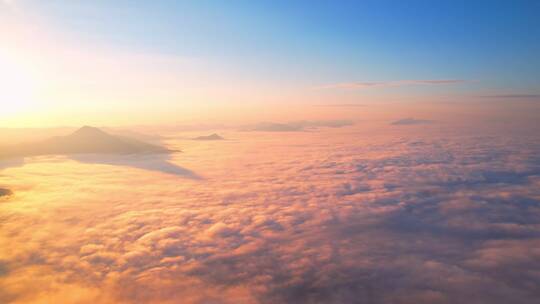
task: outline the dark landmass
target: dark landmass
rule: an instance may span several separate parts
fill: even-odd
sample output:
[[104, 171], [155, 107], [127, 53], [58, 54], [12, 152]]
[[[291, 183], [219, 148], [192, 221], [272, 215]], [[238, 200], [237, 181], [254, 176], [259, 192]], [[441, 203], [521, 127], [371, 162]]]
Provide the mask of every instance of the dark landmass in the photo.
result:
[[274, 132], [298, 132], [311, 130], [324, 127], [333, 128], [339, 128], [355, 124], [353, 122], [345, 120], [322, 120], [320, 121], [297, 121], [285, 123], [263, 122], [254, 125], [246, 126], [240, 130], [245, 131], [251, 131]]
[[282, 123], [262, 122], [254, 125], [248, 126], [247, 126], [242, 129], [244, 131], [252, 131], [273, 132], [288, 132], [303, 131], [303, 127], [301, 126]]
[[193, 140], [206, 141], [220, 140], [224, 140], [224, 138], [219, 135], [215, 133], [207, 136], [201, 136], [193, 138]]
[[129, 154], [152, 153], [167, 153], [174, 152], [163, 147], [146, 143], [138, 140], [127, 137], [111, 135], [97, 128], [86, 126], [67, 136], [58, 136], [39, 142], [22, 144], [0, 148], [0, 158], [23, 157], [29, 156], [50, 155], [61, 154], [59, 155], [74, 154]]
[[11, 195], [12, 193], [12, 191], [8, 189], [0, 188], [0, 197], [7, 196]]
[[431, 124], [435, 122], [431, 120], [425, 120], [410, 118], [405, 118], [393, 122], [390, 124], [395, 125], [412, 125], [427, 124]]
[[299, 121], [288, 123], [291, 125], [297, 126], [303, 128], [309, 129], [310, 128], [319, 128], [323, 127], [332, 128], [339, 128], [353, 125], [354, 123], [352, 121], [346, 120], [317, 120], [313, 121]]

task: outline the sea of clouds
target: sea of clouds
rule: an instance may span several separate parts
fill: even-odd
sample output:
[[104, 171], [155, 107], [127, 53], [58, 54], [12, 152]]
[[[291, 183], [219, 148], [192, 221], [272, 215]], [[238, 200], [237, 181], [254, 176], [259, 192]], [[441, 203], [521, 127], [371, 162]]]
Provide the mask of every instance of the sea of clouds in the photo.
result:
[[167, 145], [184, 150], [167, 161], [183, 170], [150, 170], [153, 163], [163, 163], [148, 156], [127, 161], [85, 161], [62, 157], [46, 157], [31, 159], [15, 167], [4, 167], [0, 173], [0, 186], [11, 189], [12, 195], [0, 197], [0, 303], [202, 303], [536, 303], [540, 295], [540, 136], [532, 134], [438, 130], [437, 124], [405, 126], [387, 126], [387, 131], [363, 132], [360, 126], [305, 132], [269, 133], [229, 131], [228, 140], [215, 142], [193, 142], [169, 139]]

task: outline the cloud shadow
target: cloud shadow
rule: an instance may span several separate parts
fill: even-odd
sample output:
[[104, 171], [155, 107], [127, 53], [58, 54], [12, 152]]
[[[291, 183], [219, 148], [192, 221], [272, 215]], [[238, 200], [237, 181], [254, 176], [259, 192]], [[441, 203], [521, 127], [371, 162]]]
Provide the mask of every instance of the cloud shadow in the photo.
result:
[[[175, 175], [195, 180], [201, 180], [203, 178], [194, 172], [190, 170], [174, 164], [170, 162], [170, 154], [165, 153], [149, 154], [79, 154], [65, 155], [71, 159], [82, 163], [91, 164], [102, 164], [129, 167], [152, 171], [158, 171], [163, 173]], [[6, 159], [0, 160], [0, 170], [16, 167], [24, 166], [27, 160], [23, 157], [20, 158]]]
[[20, 167], [24, 165], [25, 164], [25, 160], [24, 157], [16, 157], [18, 158], [0, 159], [0, 170], [1, 170], [14, 167]]
[[155, 171], [175, 175], [194, 180], [201, 180], [203, 178], [194, 172], [190, 170], [174, 164], [170, 162], [170, 154], [143, 154], [121, 155], [88, 154], [87, 154], [79, 154], [75, 155], [68, 155], [69, 158], [82, 163], [91, 164], [101, 164], [119, 166], [129, 167], [151, 171]]

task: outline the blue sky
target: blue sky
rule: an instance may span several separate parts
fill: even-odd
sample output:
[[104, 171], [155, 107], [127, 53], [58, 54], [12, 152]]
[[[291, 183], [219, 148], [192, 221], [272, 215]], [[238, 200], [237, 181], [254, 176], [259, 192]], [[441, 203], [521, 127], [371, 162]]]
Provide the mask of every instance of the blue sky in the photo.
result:
[[171, 121], [177, 117], [171, 109], [184, 113], [183, 117], [195, 117], [215, 106], [226, 109], [232, 106], [260, 108], [270, 105], [338, 104], [403, 101], [441, 102], [540, 101], [540, 1], [200, 1], [134, 1], [0, 0], [0, 63], [0, 81], [9, 89], [0, 93], [3, 100], [9, 100], [10, 106], [3, 118], [20, 115], [15, 121], [32, 122], [41, 116], [56, 122], [52, 112], [60, 118], [77, 111], [76, 117], [91, 114], [98, 118], [101, 112], [124, 113], [128, 112], [144, 117], [148, 111], [156, 111], [156, 116], [171, 115]]
[[533, 92], [538, 85], [540, 70], [540, 1], [273, 1], [264, 3], [257, 1], [153, 1], [139, 2], [135, 6], [133, 1], [37, 1], [31, 4], [35, 11], [56, 26], [83, 40], [116, 47], [202, 58], [243, 69], [270, 80], [282, 79], [314, 84], [330, 82], [371, 81], [384, 81], [410, 79], [463, 79], [479, 81], [478, 87], [502, 91]]

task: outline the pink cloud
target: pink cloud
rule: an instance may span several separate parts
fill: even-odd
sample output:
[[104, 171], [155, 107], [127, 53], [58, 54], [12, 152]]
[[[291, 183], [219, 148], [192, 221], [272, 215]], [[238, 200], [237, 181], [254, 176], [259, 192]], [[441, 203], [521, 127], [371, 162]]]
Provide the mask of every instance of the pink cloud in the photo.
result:
[[235, 140], [208, 143], [171, 140], [176, 146], [188, 142], [192, 145], [183, 147], [184, 153], [169, 160], [205, 173], [206, 179], [188, 179], [148, 169], [142, 165], [126, 167], [103, 163], [82, 163], [59, 158], [30, 161], [23, 166], [3, 171], [0, 182], [13, 189], [15, 195], [2, 199], [0, 241], [11, 249], [0, 254], [0, 285], [8, 287], [0, 291], [0, 302], [38, 302], [43, 296], [56, 302], [110, 303], [349, 303], [360, 300], [371, 303], [452, 303], [470, 299], [493, 303], [535, 303], [538, 291], [534, 283], [539, 270], [537, 238], [540, 232], [540, 178], [537, 137], [475, 134], [458, 136], [455, 132], [425, 133], [387, 126], [381, 133], [363, 133], [362, 129], [325, 129], [321, 132], [273, 133], [264, 135], [247, 132], [233, 133]]

